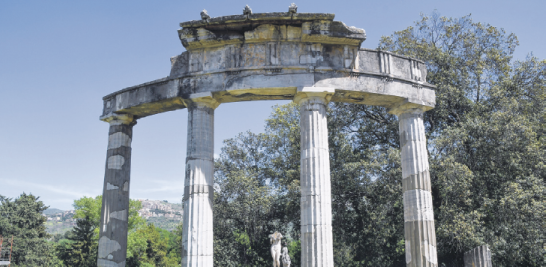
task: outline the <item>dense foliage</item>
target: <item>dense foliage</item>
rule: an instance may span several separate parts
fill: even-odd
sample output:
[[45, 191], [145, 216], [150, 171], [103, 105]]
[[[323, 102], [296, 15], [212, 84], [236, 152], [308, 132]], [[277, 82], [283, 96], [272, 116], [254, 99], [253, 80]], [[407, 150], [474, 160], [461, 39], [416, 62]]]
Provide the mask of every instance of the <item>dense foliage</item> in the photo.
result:
[[299, 208], [299, 135], [298, 118], [293, 110], [296, 106], [290, 106], [279, 109], [268, 122], [266, 134], [255, 134], [251, 133], [241, 134], [235, 139], [226, 140], [220, 156], [216, 163], [215, 180], [217, 184], [214, 203], [214, 241], [215, 263], [219, 266], [262, 266], [271, 263], [269, 235], [276, 231], [281, 232], [285, 237], [285, 245], [295, 248], [290, 251], [293, 266], [299, 265]]
[[[546, 266], [544, 244], [546, 237], [546, 62], [529, 55], [525, 61], [512, 61], [512, 55], [518, 43], [516, 36], [489, 25], [473, 22], [469, 16], [456, 19], [442, 17], [434, 13], [423, 17], [414, 26], [382, 38], [378, 48], [425, 60], [428, 72], [427, 80], [436, 86], [436, 108], [425, 113], [439, 262], [441, 266], [462, 266], [463, 253], [479, 245], [488, 244], [493, 252], [493, 265], [502, 267], [523, 266]], [[300, 266], [300, 193], [299, 189], [300, 151], [299, 109], [294, 103], [276, 107], [266, 123], [265, 133], [256, 134], [248, 132], [227, 140], [215, 164], [214, 235], [214, 260], [216, 266], [263, 266], [271, 264], [268, 235], [278, 230], [285, 236], [284, 245], [288, 246], [293, 266]], [[382, 107], [331, 103], [328, 112], [328, 121], [333, 207], [334, 260], [337, 266], [405, 266], [400, 154], [397, 118]], [[36, 196], [24, 194], [14, 200], [0, 196], [0, 235], [15, 237], [12, 266], [94, 266], [96, 261], [98, 232], [102, 199], [85, 197], [75, 201], [77, 224], [73, 231], [51, 237], [45, 232], [43, 211], [47, 208]], [[131, 200], [130, 205], [127, 266], [179, 266], [182, 232], [181, 224], [171, 233], [146, 222], [137, 214], [141, 203]]]
[[97, 260], [98, 244], [95, 232], [96, 226], [89, 218], [84, 218], [76, 220], [76, 225], [73, 230], [66, 232], [63, 239], [59, 240], [56, 247], [57, 253], [57, 257], [62, 261], [63, 265], [70, 266], [92, 267], [96, 265]]
[[13, 236], [14, 242], [12, 256], [12, 266], [48, 266], [53, 264], [54, 259], [53, 246], [47, 240], [50, 236], [48, 235], [44, 224], [47, 219], [41, 214], [47, 208], [39, 198], [31, 194], [22, 193], [17, 199], [10, 199], [0, 195], [0, 235], [4, 237], [9, 237]]
[[139, 267], [164, 266], [179, 266], [181, 261], [180, 255], [182, 226], [181, 223], [175, 232], [172, 233], [166, 230], [155, 227], [153, 224], [145, 224], [135, 230], [130, 232], [128, 239], [128, 245], [127, 266]]
[[515, 34], [506, 34], [504, 30], [472, 21], [469, 16], [458, 19], [446, 18], [435, 15], [424, 17], [414, 26], [382, 39], [380, 48], [419, 58], [425, 61], [429, 72], [428, 80], [437, 86], [437, 104], [435, 109], [425, 114], [429, 138], [429, 149], [432, 172], [433, 191], [439, 259], [447, 264], [459, 265], [464, 251], [481, 244], [488, 244], [493, 252], [493, 260], [496, 266], [544, 266], [545, 260], [542, 245], [546, 237], [546, 164], [545, 142], [546, 62], [530, 55], [525, 61], [512, 62], [512, 54], [518, 43]]
[[[48, 235], [45, 230], [46, 217], [41, 214], [48, 208], [37, 197], [23, 193], [20, 197], [14, 200], [0, 196], [0, 235], [5, 237], [14, 235], [14, 242], [12, 260], [12, 266], [18, 267], [43, 266], [74, 266], [89, 267], [96, 266], [97, 258], [100, 215], [102, 197], [98, 196], [94, 198], [84, 197], [74, 201], [76, 225], [71, 231], [53, 236]], [[137, 214], [141, 206], [141, 202], [131, 199], [129, 213], [129, 229], [127, 259], [126, 266], [130, 267], [179, 266], [181, 261], [180, 254], [182, 231], [182, 223], [172, 232], [157, 228], [152, 224], [146, 224], [145, 220]]]
[[[457, 19], [441, 17], [435, 13], [423, 17], [413, 26], [382, 39], [378, 48], [424, 60], [428, 70], [428, 82], [436, 85], [436, 108], [425, 113], [439, 259], [440, 266], [461, 266], [464, 252], [482, 244], [489, 244], [495, 266], [544, 266], [546, 262], [543, 244], [546, 239], [546, 156], [545, 149], [546, 61], [530, 56], [524, 61], [512, 61], [512, 55], [518, 43], [516, 36], [489, 25], [473, 22], [469, 16]], [[340, 266], [405, 266], [401, 174], [397, 117], [379, 107], [333, 103], [329, 107], [329, 138], [332, 187], [335, 263]], [[299, 110], [293, 103], [276, 108], [266, 124], [265, 134], [247, 132], [227, 141], [216, 164], [216, 180], [218, 184], [215, 202], [215, 261], [223, 266], [253, 266], [269, 259], [267, 235], [277, 230], [287, 234], [295, 252], [299, 249], [294, 241], [299, 239]]]
[[[139, 216], [138, 212], [141, 208], [141, 202], [136, 200], [130, 200], [129, 207], [129, 228], [127, 256], [126, 266], [131, 267], [173, 266], [180, 265], [181, 231], [181, 224], [175, 231], [171, 232], [156, 227], [152, 224], [146, 224], [145, 219]], [[92, 236], [87, 236], [89, 241], [94, 244], [93, 248], [90, 252], [90, 258], [93, 258], [89, 266], [96, 265], [97, 246], [98, 240], [102, 200], [102, 196], [98, 196], [94, 198], [84, 197], [74, 201], [75, 213], [74, 217], [79, 219], [78, 226], [83, 223], [90, 224], [94, 232]], [[67, 266], [81, 266], [68, 264], [66, 263], [70, 261], [78, 260], [79, 255], [75, 253], [70, 254], [68, 258], [63, 258], [61, 252], [60, 257]], [[71, 242], [69, 248], [71, 251], [78, 250], [77, 243]], [[63, 239], [58, 243], [63, 246]], [[80, 227], [76, 227], [73, 232], [74, 232]]]

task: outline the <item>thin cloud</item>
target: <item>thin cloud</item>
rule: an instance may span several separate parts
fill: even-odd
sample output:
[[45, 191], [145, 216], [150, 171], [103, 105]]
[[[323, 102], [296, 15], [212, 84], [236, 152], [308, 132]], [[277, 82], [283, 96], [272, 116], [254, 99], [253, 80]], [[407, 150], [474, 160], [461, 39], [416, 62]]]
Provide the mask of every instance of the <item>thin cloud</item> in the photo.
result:
[[76, 198], [80, 198], [84, 196], [92, 196], [95, 195], [87, 192], [79, 192], [71, 188], [62, 187], [49, 185], [47, 184], [43, 184], [31, 182], [22, 181], [14, 179], [0, 179], [0, 181], [4, 184], [15, 186], [24, 187], [26, 192], [27, 191], [30, 193], [34, 191], [34, 194], [38, 193], [44, 190], [62, 195], [69, 196]]
[[155, 193], [160, 192], [166, 192], [164, 193], [170, 192], [183, 194], [184, 186], [183, 179], [178, 179], [174, 181], [165, 180], [149, 179], [148, 178], [149, 183], [147, 187], [146, 188], [131, 190], [131, 191], [136, 193], [145, 192]]

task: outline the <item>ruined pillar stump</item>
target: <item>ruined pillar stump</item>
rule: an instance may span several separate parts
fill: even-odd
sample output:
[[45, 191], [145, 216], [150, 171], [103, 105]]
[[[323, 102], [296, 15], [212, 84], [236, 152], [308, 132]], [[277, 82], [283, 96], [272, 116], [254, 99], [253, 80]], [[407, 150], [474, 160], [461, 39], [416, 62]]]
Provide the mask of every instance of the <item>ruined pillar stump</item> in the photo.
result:
[[213, 266], [213, 212], [212, 208], [214, 192], [213, 188], [214, 160], [213, 156], [214, 142], [214, 110], [219, 104], [210, 93], [190, 95], [191, 101], [188, 105], [188, 129], [185, 183], [183, 205], [184, 209], [183, 222], [182, 257], [182, 267], [208, 267]]
[[301, 267], [319, 267], [334, 266], [333, 257], [331, 194], [327, 120], [326, 107], [334, 92], [334, 88], [305, 87], [297, 92], [294, 101], [300, 105], [301, 153], [301, 171], [300, 175], [301, 193]]
[[101, 119], [110, 123], [109, 136], [102, 200], [102, 211], [101, 216], [97, 266], [113, 267], [114, 266], [124, 267], [126, 259], [128, 222], [131, 151], [132, 129], [136, 122], [131, 115], [112, 115]]
[[437, 255], [435, 231], [429, 171], [428, 156], [423, 118], [423, 111], [420, 109], [411, 109], [398, 113], [401, 148], [402, 175], [404, 212], [405, 248], [407, 266], [415, 267], [430, 266], [437, 266]]
[[483, 245], [475, 248], [469, 251], [465, 252], [464, 257], [464, 267], [492, 267], [491, 254], [491, 252], [487, 245]]

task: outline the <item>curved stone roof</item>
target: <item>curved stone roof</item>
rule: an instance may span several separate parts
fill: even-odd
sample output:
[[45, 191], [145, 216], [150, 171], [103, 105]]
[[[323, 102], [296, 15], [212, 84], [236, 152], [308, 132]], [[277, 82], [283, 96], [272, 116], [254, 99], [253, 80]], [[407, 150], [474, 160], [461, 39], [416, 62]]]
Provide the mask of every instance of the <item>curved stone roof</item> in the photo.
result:
[[329, 87], [336, 91], [330, 101], [383, 106], [395, 114], [410, 108], [429, 110], [435, 106], [434, 86], [426, 82], [427, 69], [423, 61], [387, 52], [359, 48], [366, 38], [365, 31], [334, 20], [334, 14], [281, 12], [253, 14], [245, 9], [245, 14], [210, 18], [206, 12], [202, 12], [202, 20], [195, 20], [181, 23], [178, 32], [180, 40], [187, 51], [171, 58], [171, 71], [168, 77], [123, 89], [104, 97], [103, 118], [113, 114], [130, 114], [138, 118], [176, 109], [186, 108], [196, 95], [207, 95], [214, 98], [220, 103], [259, 100], [293, 99], [302, 87]]

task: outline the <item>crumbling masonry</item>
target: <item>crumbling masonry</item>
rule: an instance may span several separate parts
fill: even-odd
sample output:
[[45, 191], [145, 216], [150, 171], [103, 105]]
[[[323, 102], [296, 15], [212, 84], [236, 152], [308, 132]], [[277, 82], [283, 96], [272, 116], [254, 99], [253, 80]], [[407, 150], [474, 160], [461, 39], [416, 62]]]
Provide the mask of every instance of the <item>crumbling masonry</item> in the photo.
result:
[[99, 242], [98, 266], [125, 266], [127, 242], [132, 131], [137, 119], [167, 111], [188, 108], [188, 138], [184, 196], [184, 220], [182, 258], [182, 267], [213, 266], [213, 147], [215, 110], [221, 103], [262, 100], [293, 100], [301, 106], [301, 225], [302, 267], [333, 266], [331, 194], [326, 105], [330, 102], [343, 102], [386, 107], [389, 112], [398, 116], [402, 158], [406, 258], [407, 266], [437, 266], [436, 243], [429, 171], [423, 113], [435, 106], [434, 86], [426, 82], [426, 68], [422, 61], [388, 52], [359, 48], [366, 37], [365, 31], [334, 20], [334, 14], [312, 13], [297, 13], [297, 6], [291, 5], [288, 12], [266, 13], [253, 13], [249, 6], [244, 9], [244, 14], [212, 18], [204, 10], [201, 14], [202, 19], [180, 23], [179, 38], [187, 51], [171, 59], [171, 73], [167, 77], [121, 90], [104, 97], [102, 120], [110, 123]]

